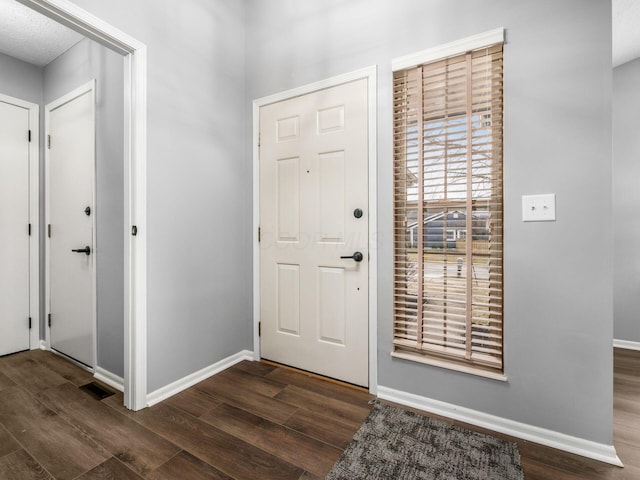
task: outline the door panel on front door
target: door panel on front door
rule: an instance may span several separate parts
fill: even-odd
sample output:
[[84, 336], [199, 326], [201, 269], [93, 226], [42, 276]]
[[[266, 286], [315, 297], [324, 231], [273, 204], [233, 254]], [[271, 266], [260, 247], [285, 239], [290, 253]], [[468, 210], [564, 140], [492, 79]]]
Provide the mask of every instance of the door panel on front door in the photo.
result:
[[49, 131], [51, 142], [49, 153], [49, 210], [51, 229], [49, 266], [51, 327], [50, 331], [52, 348], [89, 366], [93, 366], [94, 304], [93, 296], [94, 268], [93, 221], [94, 211], [93, 198], [95, 158], [94, 149], [95, 142], [93, 92], [88, 91], [51, 111], [49, 115]]
[[[363, 79], [263, 107], [260, 112], [260, 217], [261, 354], [264, 358], [359, 385], [368, 386], [368, 136], [367, 81]], [[351, 258], [355, 251], [363, 253], [363, 262]], [[352, 213], [359, 208], [365, 213], [358, 218]]]
[[29, 238], [28, 234], [29, 212], [29, 145], [28, 141], [29, 121], [29, 110], [18, 106], [0, 101], [0, 291], [2, 297], [0, 301], [0, 356], [29, 349]]

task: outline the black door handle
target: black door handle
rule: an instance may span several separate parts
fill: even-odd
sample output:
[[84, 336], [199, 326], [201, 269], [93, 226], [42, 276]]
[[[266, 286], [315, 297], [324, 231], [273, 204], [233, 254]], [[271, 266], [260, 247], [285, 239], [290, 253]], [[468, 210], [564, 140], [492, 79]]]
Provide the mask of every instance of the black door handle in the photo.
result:
[[84, 253], [88, 256], [89, 254], [90, 256], [91, 250], [89, 246], [84, 247], [86, 248], [80, 249], [72, 249], [72, 252], [80, 253]]
[[361, 262], [362, 261], [364, 257], [362, 253], [358, 251], [356, 251], [353, 255], [347, 256], [342, 256], [339, 258], [344, 259], [352, 259], [357, 262]]

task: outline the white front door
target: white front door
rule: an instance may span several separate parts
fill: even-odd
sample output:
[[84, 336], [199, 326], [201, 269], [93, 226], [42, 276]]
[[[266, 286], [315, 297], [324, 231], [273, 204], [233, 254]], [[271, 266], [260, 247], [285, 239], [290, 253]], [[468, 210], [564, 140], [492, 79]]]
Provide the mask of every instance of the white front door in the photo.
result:
[[94, 327], [95, 323], [94, 288], [94, 261], [95, 255], [93, 238], [94, 214], [95, 128], [94, 91], [92, 83], [47, 106], [48, 148], [48, 206], [50, 230], [49, 245], [49, 283], [50, 343], [52, 348], [88, 366], [94, 366]]
[[29, 330], [30, 304], [29, 206], [29, 109], [0, 100], [0, 296], [0, 356], [28, 349], [30, 345]]
[[368, 386], [368, 140], [367, 79], [362, 79], [260, 108], [260, 281], [261, 357], [267, 359], [362, 386]]

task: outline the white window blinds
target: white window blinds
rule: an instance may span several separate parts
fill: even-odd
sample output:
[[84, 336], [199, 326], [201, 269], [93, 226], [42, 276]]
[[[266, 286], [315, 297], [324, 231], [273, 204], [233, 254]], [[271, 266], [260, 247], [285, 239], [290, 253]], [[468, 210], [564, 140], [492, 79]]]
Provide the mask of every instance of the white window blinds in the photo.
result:
[[394, 209], [395, 227], [394, 322], [394, 351], [408, 354], [412, 358], [431, 357], [484, 369], [503, 371], [503, 169], [502, 165], [503, 97], [502, 43], [495, 45], [415, 67], [394, 72]]

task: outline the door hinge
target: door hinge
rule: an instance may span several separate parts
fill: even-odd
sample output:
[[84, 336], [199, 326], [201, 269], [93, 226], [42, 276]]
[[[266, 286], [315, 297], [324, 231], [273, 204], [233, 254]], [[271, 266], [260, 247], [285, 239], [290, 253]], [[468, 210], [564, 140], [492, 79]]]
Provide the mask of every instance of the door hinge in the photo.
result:
[[32, 232], [32, 226], [30, 222], [28, 225], [28, 235], [31, 236]]
[[29, 322], [29, 329], [33, 328], [32, 327], [32, 319], [30, 316], [28, 320]]
[[258, 327], [258, 335], [260, 338], [261, 334], [261, 322], [259, 322]]
[[132, 236], [137, 236], [138, 230], [136, 225], [134, 225], [132, 226], [132, 230], [131, 232]]
[[262, 241], [261, 240], [261, 227], [258, 227], [258, 242]]
[[51, 224], [48, 224], [47, 229], [49, 239], [50, 237], [51, 239]]
[[29, 142], [33, 141], [31, 139], [32, 133], [30, 129], [28, 131], [28, 142]]
[[48, 326], [51, 327], [51, 313], [49, 313], [48, 316]]
[[47, 135], [47, 143], [48, 149], [51, 149], [51, 135]]
[[259, 133], [258, 140], [258, 147], [261, 147], [261, 133]]

